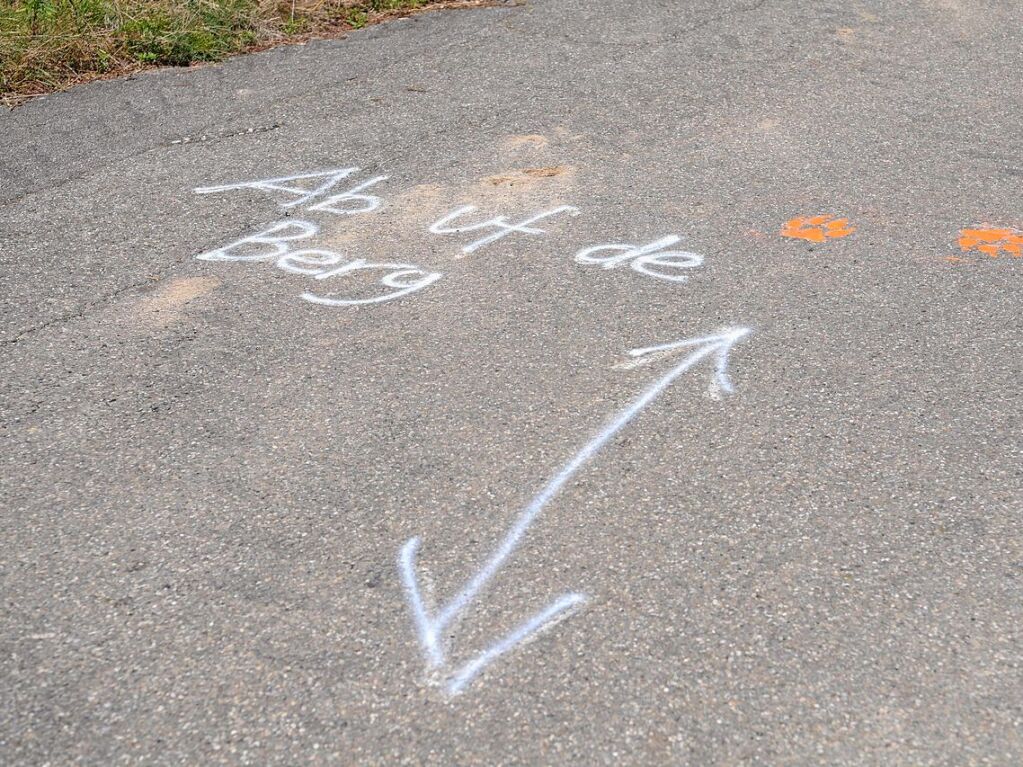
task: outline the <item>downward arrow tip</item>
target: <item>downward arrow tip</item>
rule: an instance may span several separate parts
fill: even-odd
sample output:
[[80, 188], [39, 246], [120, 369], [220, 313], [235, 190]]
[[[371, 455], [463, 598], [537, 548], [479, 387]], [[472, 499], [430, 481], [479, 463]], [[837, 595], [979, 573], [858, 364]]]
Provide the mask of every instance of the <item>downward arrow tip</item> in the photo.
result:
[[444, 665], [445, 655], [439, 641], [437, 627], [424, 602], [415, 569], [415, 558], [421, 542], [420, 537], [413, 537], [408, 540], [401, 549], [399, 556], [399, 568], [407, 599], [412, 613], [420, 643], [429, 664], [435, 668]]

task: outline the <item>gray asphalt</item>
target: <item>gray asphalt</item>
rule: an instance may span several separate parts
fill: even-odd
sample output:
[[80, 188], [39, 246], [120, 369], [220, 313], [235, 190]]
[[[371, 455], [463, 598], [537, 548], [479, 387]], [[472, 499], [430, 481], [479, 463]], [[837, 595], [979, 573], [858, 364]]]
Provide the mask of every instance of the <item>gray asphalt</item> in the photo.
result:
[[[1023, 12], [1016, 0], [535, 1], [431, 14], [192, 70], [164, 70], [72, 89], [0, 116], [0, 285], [3, 297], [0, 762], [11, 765], [513, 765], [1017, 765], [1023, 762], [1023, 258], [959, 250], [959, 230], [984, 225], [1023, 229]], [[446, 694], [449, 669], [428, 672], [398, 571], [398, 549], [416, 535], [426, 599], [443, 604], [461, 588], [536, 493], [614, 415], [684, 358], [686, 349], [631, 367], [627, 351], [733, 328], [751, 329], [730, 351], [731, 396], [714, 387], [712, 360], [698, 362], [624, 428], [556, 495], [479, 599], [442, 633], [453, 670], [563, 593], [584, 593], [587, 602], [486, 667], [460, 695]], [[204, 261], [195, 256], [298, 217], [321, 227], [302, 245], [443, 274], [421, 290], [377, 305], [323, 306], [300, 298], [322, 282], [259, 262]], [[308, 211], [286, 192], [250, 188], [200, 195], [193, 189], [358, 165], [333, 193], [378, 176], [379, 209], [355, 216]], [[599, 244], [647, 244], [670, 234], [705, 260], [683, 283], [575, 262], [576, 252]], [[515, 222], [563, 204], [579, 208], [536, 224], [547, 234], [513, 234], [467, 255], [460, 249], [492, 230], [432, 235], [429, 226], [460, 205], [478, 205], [467, 223], [502, 215]], [[819, 214], [847, 217], [857, 231], [819, 244], [779, 235], [787, 219]], [[377, 276], [350, 284], [354, 296], [385, 295]]]

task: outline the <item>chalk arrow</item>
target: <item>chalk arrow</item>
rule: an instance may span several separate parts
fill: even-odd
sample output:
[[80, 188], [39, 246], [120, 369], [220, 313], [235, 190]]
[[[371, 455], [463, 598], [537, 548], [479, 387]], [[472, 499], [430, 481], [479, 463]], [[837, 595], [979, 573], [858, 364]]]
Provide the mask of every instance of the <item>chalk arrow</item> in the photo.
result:
[[728, 357], [732, 346], [750, 332], [748, 328], [731, 328], [715, 334], [632, 350], [628, 354], [634, 358], [681, 349], [691, 350], [687, 356], [619, 413], [577, 453], [569, 460], [520, 513], [513, 525], [495, 550], [468, 582], [450, 601], [431, 610], [426, 605], [415, 569], [415, 561], [421, 542], [418, 537], [410, 538], [400, 550], [398, 566], [420, 645], [430, 668], [441, 675], [446, 692], [451, 695], [459, 694], [493, 661], [536, 633], [550, 626], [587, 600], [582, 593], [570, 593], [563, 595], [525, 621], [462, 666], [451, 669], [442, 635], [447, 627], [476, 600], [488, 583], [509, 558], [537, 516], [574, 474], [601, 450], [613, 436], [656, 399], [679, 377], [704, 359], [714, 359], [714, 382], [721, 392], [732, 393], [733, 386], [728, 375]]

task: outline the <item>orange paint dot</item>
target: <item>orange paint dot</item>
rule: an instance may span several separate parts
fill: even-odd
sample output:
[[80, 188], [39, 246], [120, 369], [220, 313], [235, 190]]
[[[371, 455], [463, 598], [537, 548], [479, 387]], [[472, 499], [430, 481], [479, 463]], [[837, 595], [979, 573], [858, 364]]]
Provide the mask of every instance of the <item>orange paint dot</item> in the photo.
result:
[[856, 231], [856, 227], [852, 226], [847, 218], [836, 218], [830, 215], [819, 215], [811, 217], [799, 217], [789, 220], [781, 230], [781, 236], [786, 237], [820, 243], [828, 239], [837, 239], [845, 237]]
[[985, 226], [974, 229], [964, 229], [960, 231], [958, 243], [962, 251], [966, 252], [973, 251], [980, 252], [992, 258], [998, 258], [1003, 252], [1014, 258], [1023, 258], [1023, 233], [1018, 230], [1009, 228], [998, 228]]

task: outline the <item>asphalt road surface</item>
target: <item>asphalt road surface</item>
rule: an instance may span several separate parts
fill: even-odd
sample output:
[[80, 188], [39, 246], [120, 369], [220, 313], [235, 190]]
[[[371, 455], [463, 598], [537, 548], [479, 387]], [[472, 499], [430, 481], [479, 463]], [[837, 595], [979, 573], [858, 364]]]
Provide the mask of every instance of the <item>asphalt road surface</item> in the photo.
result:
[[1017, 765], [1023, 762], [1023, 256], [1023, 13], [1017, 0], [535, 1], [431, 14], [193, 70], [166, 70], [77, 88], [0, 115], [0, 284], [3, 294], [0, 759], [5, 765], [516, 765]]

